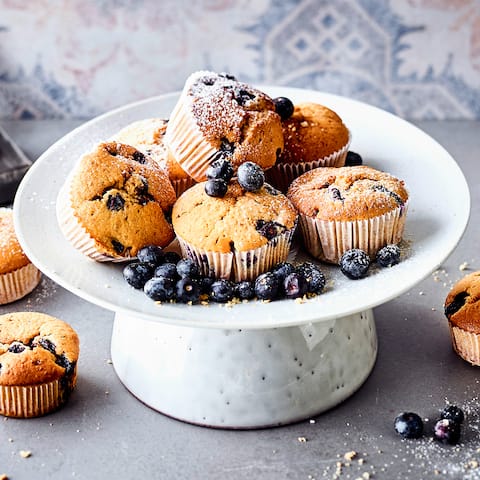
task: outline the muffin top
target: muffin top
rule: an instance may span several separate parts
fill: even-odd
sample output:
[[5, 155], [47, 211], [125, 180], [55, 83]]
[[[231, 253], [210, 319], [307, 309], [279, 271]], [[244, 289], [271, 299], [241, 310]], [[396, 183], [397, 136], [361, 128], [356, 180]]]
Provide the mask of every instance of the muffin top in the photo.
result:
[[0, 274], [4, 274], [12, 272], [31, 263], [23, 251], [19, 243], [14, 229], [13, 218], [13, 211], [8, 208], [0, 208]]
[[170, 211], [176, 197], [172, 185], [165, 172], [155, 162], [133, 147], [115, 142], [99, 144], [94, 151], [83, 156], [72, 177], [70, 193], [71, 204], [74, 214], [82, 226], [95, 241], [100, 252], [113, 257], [135, 256], [138, 250], [144, 246], [150, 244], [165, 246], [173, 239], [173, 230], [163, 214]]
[[323, 167], [311, 170], [302, 175], [292, 182], [287, 195], [301, 214], [321, 220], [334, 221], [345, 221], [365, 219], [382, 215], [395, 209], [404, 206], [408, 199], [408, 193], [403, 182], [389, 174], [364, 165], [351, 167]]
[[476, 271], [459, 280], [451, 289], [446, 298], [444, 307], [446, 316], [453, 325], [473, 333], [480, 333], [480, 271]]
[[284, 149], [279, 159], [279, 163], [294, 163], [315, 161], [326, 157], [340, 150], [348, 144], [350, 136], [349, 131], [340, 118], [334, 111], [320, 104], [308, 102], [295, 105], [293, 115], [282, 122], [284, 141]]
[[134, 147], [157, 162], [161, 167], [165, 169], [170, 179], [172, 180], [188, 178], [188, 174], [184, 171], [176, 161], [164, 142], [164, 136], [166, 131], [168, 120], [159, 118], [150, 118], [131, 123], [114, 135], [112, 141], [129, 145]]
[[172, 220], [175, 232], [184, 240], [199, 248], [214, 252], [227, 253], [235, 250], [244, 251], [261, 247], [279, 235], [294, 228], [297, 216], [295, 209], [287, 198], [272, 187], [266, 184], [256, 192], [245, 191], [235, 179], [229, 183], [227, 194], [222, 198], [208, 196], [205, 192], [205, 183], [200, 183], [194, 186], [181, 195], [174, 206], [172, 214]]
[[0, 316], [0, 385], [7, 386], [31, 386], [49, 382], [73, 375], [79, 354], [79, 339], [73, 328], [66, 323], [49, 315], [35, 312], [16, 312]]
[[[213, 150], [229, 159], [235, 168], [247, 161], [253, 161], [265, 169], [269, 168], [274, 165], [284, 146], [282, 129], [280, 116], [275, 112], [275, 106], [273, 100], [265, 93], [245, 83], [237, 81], [233, 76], [204, 71], [200, 71], [191, 75], [187, 80], [180, 100], [191, 113], [195, 127]], [[199, 173], [190, 173], [199, 181], [206, 179], [203, 171]], [[167, 136], [174, 137], [176, 133], [170, 130], [170, 124], [167, 128]]]

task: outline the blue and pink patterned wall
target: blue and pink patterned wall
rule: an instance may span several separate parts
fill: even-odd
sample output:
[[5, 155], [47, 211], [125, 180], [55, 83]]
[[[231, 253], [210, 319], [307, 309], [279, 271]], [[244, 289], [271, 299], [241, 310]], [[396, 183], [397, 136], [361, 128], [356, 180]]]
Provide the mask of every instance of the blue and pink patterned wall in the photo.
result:
[[480, 0], [191, 0], [0, 0], [0, 118], [87, 118], [126, 103], [182, 88], [185, 79], [192, 71], [203, 69], [231, 72], [242, 80], [258, 84], [273, 84], [305, 87], [340, 94], [373, 104], [409, 119], [480, 119]]

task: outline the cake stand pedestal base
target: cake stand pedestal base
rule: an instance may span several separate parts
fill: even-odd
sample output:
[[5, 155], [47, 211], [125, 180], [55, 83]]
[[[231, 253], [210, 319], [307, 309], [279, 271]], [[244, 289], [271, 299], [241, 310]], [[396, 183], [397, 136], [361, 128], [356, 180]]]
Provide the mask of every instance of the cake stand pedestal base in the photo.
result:
[[264, 329], [235, 329], [231, 330], [178, 326], [166, 323], [149, 321], [116, 312], [111, 343], [112, 361], [117, 374], [128, 390], [140, 400], [161, 413], [189, 423], [220, 428], [243, 429], [276, 426], [303, 420], [320, 413], [342, 402], [360, 387], [374, 367], [377, 351], [377, 340], [373, 312], [368, 310], [345, 317], [299, 326]]

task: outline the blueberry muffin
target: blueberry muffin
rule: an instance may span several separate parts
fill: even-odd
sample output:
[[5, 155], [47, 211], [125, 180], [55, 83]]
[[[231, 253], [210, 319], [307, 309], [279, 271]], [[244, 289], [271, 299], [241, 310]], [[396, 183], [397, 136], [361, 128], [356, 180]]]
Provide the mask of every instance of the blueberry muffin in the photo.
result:
[[326, 166], [339, 167], [344, 165], [351, 139], [349, 131], [338, 114], [332, 110], [318, 103], [308, 102], [295, 105], [293, 115], [282, 121], [284, 140], [284, 149], [275, 165], [267, 173], [267, 177], [270, 183], [285, 193], [291, 182], [300, 175], [311, 169]]
[[29, 293], [39, 284], [41, 277], [40, 271], [32, 264], [23, 251], [19, 243], [14, 229], [13, 218], [13, 210], [6, 208], [0, 208], [0, 305], [13, 302], [23, 297]]
[[274, 165], [283, 148], [284, 143], [280, 116], [275, 112], [275, 104], [269, 96], [247, 84], [239, 82], [231, 76], [204, 71], [193, 73], [188, 79], [178, 101], [171, 115], [167, 128], [165, 140], [173, 156], [184, 170], [198, 182], [206, 179], [205, 173], [210, 163], [221, 156], [232, 162], [234, 168], [247, 161], [253, 161], [265, 169]]
[[33, 312], [18, 312], [0, 316], [0, 414], [7, 416], [24, 418], [40, 416], [57, 409], [66, 402], [76, 383], [79, 351], [79, 339], [72, 327], [60, 320], [45, 314]]
[[387, 173], [365, 166], [351, 167], [323, 167], [308, 171], [292, 182], [287, 195], [299, 212], [301, 230], [305, 245], [311, 255], [323, 261], [337, 264], [344, 252], [354, 248], [364, 250], [373, 260], [379, 249], [388, 244], [398, 244], [402, 238], [405, 222], [409, 197], [404, 182]]
[[134, 147], [114, 142], [100, 144], [90, 153], [84, 155], [61, 191], [57, 203], [57, 214], [61, 230], [72, 245], [86, 255], [97, 261], [120, 261], [135, 257], [138, 250], [146, 245], [166, 246], [173, 238], [173, 229], [167, 218], [176, 199], [175, 192], [165, 172], [152, 160]]
[[198, 264], [203, 275], [219, 278], [231, 279], [236, 281], [254, 279], [261, 273], [268, 270], [275, 264], [287, 258], [296, 224], [297, 214], [290, 201], [282, 194], [265, 183], [258, 191], [250, 192], [243, 189], [236, 180], [232, 180], [224, 197], [211, 197], [205, 193], [205, 183], [199, 183], [181, 195], [174, 206], [172, 214], [172, 223], [184, 255], [192, 259]]
[[150, 118], [131, 123], [118, 132], [111, 140], [132, 146], [153, 159], [166, 171], [177, 195], [178, 196], [195, 182], [180, 166], [166, 146], [164, 140], [168, 120], [157, 118]]
[[456, 283], [448, 294], [445, 301], [444, 310], [448, 321], [454, 350], [460, 357], [474, 365], [480, 366], [480, 271], [476, 271], [464, 277]]

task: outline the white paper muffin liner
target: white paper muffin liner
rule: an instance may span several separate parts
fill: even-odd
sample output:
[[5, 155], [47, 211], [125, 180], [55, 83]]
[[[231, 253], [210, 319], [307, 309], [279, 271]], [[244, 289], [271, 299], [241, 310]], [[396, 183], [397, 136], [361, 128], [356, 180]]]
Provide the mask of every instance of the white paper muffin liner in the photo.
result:
[[70, 191], [72, 176], [70, 175], [60, 190], [57, 198], [56, 207], [57, 218], [60, 229], [65, 237], [72, 245], [72, 246], [91, 259], [100, 262], [122, 262], [129, 261], [133, 258], [128, 256], [120, 257], [113, 257], [102, 252], [98, 248], [97, 243], [90, 235], [87, 231], [81, 224], [75, 214], [71, 205]]
[[337, 151], [323, 158], [314, 161], [294, 163], [278, 163], [266, 171], [267, 180], [275, 187], [284, 193], [288, 190], [288, 188], [293, 181], [304, 173], [313, 169], [323, 167], [341, 167], [345, 165], [346, 158], [351, 142], [351, 134], [349, 133], [348, 141], [346, 145]]
[[456, 353], [462, 358], [473, 365], [480, 366], [480, 335], [465, 330], [455, 326], [453, 326], [450, 321], [449, 324], [453, 347]]
[[11, 272], [0, 274], [0, 305], [11, 303], [23, 297], [29, 293], [39, 284], [41, 277], [41, 272], [32, 264], [30, 263], [25, 266]]
[[295, 227], [290, 230], [274, 238], [262, 247], [245, 251], [239, 251], [224, 253], [210, 251], [196, 247], [177, 236], [182, 252], [183, 256], [190, 258], [198, 265], [202, 275], [217, 278], [229, 279], [233, 281], [253, 280], [260, 274], [268, 270], [277, 263], [287, 259], [290, 249], [295, 229]]
[[206, 179], [205, 173], [209, 165], [212, 158], [217, 151], [205, 138], [199, 127], [193, 117], [190, 102], [186, 101], [186, 96], [183, 92], [171, 114], [165, 136], [165, 141], [174, 157], [183, 170], [189, 174], [192, 178], [198, 182]]
[[[65, 402], [68, 395], [66, 395], [59, 379], [48, 383], [29, 386], [11, 386], [0, 385], [0, 414], [5, 416], [23, 418], [29, 418], [44, 415], [57, 409]], [[73, 383], [74, 386], [76, 380], [76, 372]]]
[[171, 181], [172, 184], [174, 188], [177, 198], [184, 192], [195, 184], [197, 183], [194, 179], [189, 177], [189, 178], [176, 179], [172, 180]]
[[317, 219], [300, 214], [300, 226], [306, 249], [313, 257], [326, 262], [337, 264], [345, 251], [355, 248], [364, 250], [372, 259], [380, 248], [388, 244], [398, 244], [402, 238], [408, 206], [407, 202], [404, 205], [382, 215], [363, 220], [351, 221], [333, 221]]

